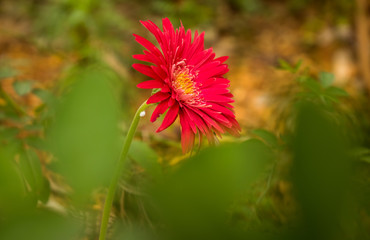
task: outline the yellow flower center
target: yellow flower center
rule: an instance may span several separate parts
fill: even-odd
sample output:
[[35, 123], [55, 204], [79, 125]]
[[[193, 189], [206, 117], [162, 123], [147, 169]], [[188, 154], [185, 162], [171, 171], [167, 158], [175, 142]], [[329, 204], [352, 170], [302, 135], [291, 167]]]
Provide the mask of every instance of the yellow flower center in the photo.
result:
[[183, 93], [188, 94], [192, 94], [195, 92], [195, 88], [194, 83], [191, 76], [187, 73], [189, 72], [180, 72], [175, 76], [174, 83], [173, 82], [175, 89], [180, 90], [182, 90]]
[[186, 65], [185, 61], [181, 61], [174, 65], [173, 69], [172, 82], [172, 87], [174, 91], [176, 100], [191, 106], [198, 107], [202, 107], [206, 105], [202, 97], [199, 89], [196, 80], [198, 74], [197, 71], [191, 71]]

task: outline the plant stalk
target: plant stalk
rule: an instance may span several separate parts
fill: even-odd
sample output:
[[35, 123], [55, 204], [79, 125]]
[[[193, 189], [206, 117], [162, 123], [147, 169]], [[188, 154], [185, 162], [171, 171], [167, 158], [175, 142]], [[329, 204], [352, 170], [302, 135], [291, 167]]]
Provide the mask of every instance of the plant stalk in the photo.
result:
[[149, 106], [145, 101], [138, 109], [135, 114], [127, 134], [117, 166], [115, 170], [113, 178], [109, 187], [107, 195], [104, 206], [102, 218], [100, 231], [99, 240], [106, 240], [107, 229], [111, 210], [115, 194], [116, 189], [123, 170], [125, 165], [127, 155], [140, 119], [140, 113], [144, 111]]

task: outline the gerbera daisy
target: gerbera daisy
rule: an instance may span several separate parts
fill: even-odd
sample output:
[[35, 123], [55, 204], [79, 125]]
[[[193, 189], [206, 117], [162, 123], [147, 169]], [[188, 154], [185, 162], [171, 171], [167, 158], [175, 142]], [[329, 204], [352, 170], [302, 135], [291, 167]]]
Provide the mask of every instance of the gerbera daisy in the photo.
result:
[[199, 35], [195, 30], [193, 42], [191, 30], [185, 30], [182, 24], [176, 31], [167, 17], [162, 20], [163, 31], [151, 21], [140, 21], [142, 25], [154, 35], [159, 44], [159, 48], [146, 39], [138, 35], [134, 34], [136, 41], [147, 49], [143, 54], [132, 56], [136, 59], [154, 64], [153, 65], [133, 64], [133, 68], [152, 79], [136, 85], [137, 87], [147, 89], [159, 89], [147, 100], [147, 104], [158, 103], [151, 117], [152, 123], [168, 109], [167, 113], [157, 131], [157, 133], [167, 128], [179, 117], [182, 131], [181, 138], [183, 152], [187, 152], [193, 147], [195, 135], [199, 134], [200, 140], [204, 134], [211, 144], [226, 131], [238, 137], [241, 128], [236, 120], [230, 103], [234, 102], [233, 97], [229, 90], [229, 81], [222, 76], [228, 72], [228, 66], [224, 63], [228, 58], [227, 56], [216, 58], [212, 48], [204, 49], [204, 32]]

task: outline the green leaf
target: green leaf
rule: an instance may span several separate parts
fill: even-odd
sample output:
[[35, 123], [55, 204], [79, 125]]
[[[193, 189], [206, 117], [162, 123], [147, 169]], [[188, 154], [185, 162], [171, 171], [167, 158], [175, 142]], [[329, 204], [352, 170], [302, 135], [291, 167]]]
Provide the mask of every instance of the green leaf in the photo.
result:
[[303, 83], [309, 80], [310, 79], [312, 79], [308, 76], [304, 75], [300, 76], [298, 76], [296, 80], [300, 83]]
[[0, 80], [6, 78], [12, 77], [17, 75], [17, 71], [12, 68], [8, 67], [3, 67], [1, 68], [0, 69]]
[[[152, 203], [161, 214], [164, 224], [181, 237], [184, 233], [188, 236], [202, 236], [206, 239], [223, 239], [213, 235], [215, 227], [220, 226], [226, 218], [231, 204], [244, 192], [250, 188], [252, 183], [262, 175], [267, 165], [274, 158], [270, 148], [261, 141], [256, 139], [252, 139], [241, 143], [229, 144], [222, 145], [215, 148], [208, 148], [179, 165], [175, 171], [169, 172], [165, 178], [155, 181], [156, 184], [148, 188], [148, 195], [152, 197]], [[174, 239], [183, 239], [180, 237], [174, 237]]]
[[303, 62], [302, 59], [299, 59], [294, 68], [294, 73], [296, 73], [300, 68]]
[[10, 141], [15, 141], [15, 138], [18, 133], [19, 133], [19, 130], [15, 128], [6, 128], [0, 127], [0, 138], [3, 140], [7, 140], [3, 142]]
[[300, 59], [296, 64], [292, 65], [286, 61], [282, 59], [278, 59], [279, 66], [278, 67], [279, 69], [286, 70], [292, 73], [296, 73], [299, 69], [302, 64], [303, 61]]
[[32, 147], [40, 150], [44, 150], [45, 146], [46, 145], [44, 140], [37, 136], [30, 136], [25, 139], [27, 144], [28, 145]]
[[319, 80], [321, 84], [324, 88], [326, 88], [333, 84], [335, 78], [333, 74], [326, 72], [320, 72], [319, 75]]
[[290, 72], [294, 72], [294, 68], [286, 61], [282, 59], [278, 59], [279, 66], [278, 67], [279, 69], [286, 70]]
[[107, 70], [99, 65], [95, 65], [77, 71], [66, 80], [74, 83], [55, 109], [55, 120], [50, 127], [47, 142], [51, 151], [58, 159], [57, 168], [64, 176], [66, 180], [74, 189], [73, 197], [75, 201], [82, 203], [90, 198], [91, 191], [97, 187], [109, 185], [115, 165], [115, 163], [119, 156], [118, 136], [119, 132], [118, 125], [118, 104], [114, 96], [113, 90], [109, 84], [111, 80], [111, 76]]
[[158, 88], [154, 88], [152, 91], [151, 95], [152, 95], [160, 91], [162, 89]]
[[36, 89], [32, 92], [35, 94], [45, 103], [50, 104], [55, 102], [55, 98], [56, 98], [50, 91], [43, 89]]
[[306, 81], [302, 83], [303, 87], [308, 89], [308, 90], [313, 92], [316, 93], [320, 93], [321, 91], [321, 87], [319, 83], [313, 79], [312, 78], [308, 78], [307, 80], [306, 78]]
[[356, 160], [363, 162], [369, 163], [370, 165], [370, 149], [368, 148], [362, 147], [358, 147], [351, 151]]
[[11, 216], [18, 212], [22, 211], [22, 206], [24, 206], [25, 200], [24, 202], [25, 190], [24, 182], [20, 173], [18, 169], [13, 160], [15, 151], [14, 152], [13, 146], [0, 147], [0, 197], [0, 210], [3, 218], [8, 215]]
[[49, 198], [51, 190], [50, 185], [50, 183], [48, 179], [44, 177], [43, 176], [41, 188], [39, 190], [38, 194], [38, 198], [42, 203], [46, 204]]
[[278, 140], [276, 136], [272, 133], [269, 131], [262, 129], [256, 129], [252, 131], [252, 133], [259, 137], [266, 143], [271, 147], [275, 147], [274, 148], [278, 146]]
[[30, 187], [32, 192], [41, 200], [40, 195], [41, 197], [41, 192], [45, 194], [42, 194], [42, 199], [46, 201], [47, 201], [48, 195], [46, 196], [45, 192], [49, 192], [43, 188], [47, 186], [45, 178], [42, 173], [42, 169], [40, 160], [37, 155], [35, 151], [31, 149], [24, 149], [20, 154], [19, 163], [18, 161], [19, 167], [26, 181]]
[[129, 156], [133, 159], [145, 169], [151, 173], [156, 174], [160, 173], [160, 165], [158, 162], [158, 156], [156, 152], [152, 149], [151, 149], [149, 145], [144, 142], [138, 141], [133, 141], [130, 148], [129, 152]]
[[16, 92], [21, 96], [26, 94], [30, 92], [32, 89], [33, 82], [29, 80], [27, 81], [18, 81], [14, 82], [13, 86]]
[[338, 97], [345, 97], [350, 95], [343, 89], [336, 87], [330, 87], [326, 89], [325, 92], [328, 95]]

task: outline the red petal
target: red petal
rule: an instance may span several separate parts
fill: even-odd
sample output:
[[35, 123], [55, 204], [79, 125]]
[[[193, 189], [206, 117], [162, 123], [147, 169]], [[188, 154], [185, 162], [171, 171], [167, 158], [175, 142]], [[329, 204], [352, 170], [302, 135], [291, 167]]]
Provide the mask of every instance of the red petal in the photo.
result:
[[211, 108], [207, 108], [207, 110], [209, 109], [210, 111], [210, 109], [223, 113], [225, 115], [229, 116], [233, 118], [235, 118], [234, 112], [230, 109], [225, 106], [220, 105], [215, 103], [211, 103]]
[[158, 132], [162, 131], [170, 126], [176, 119], [178, 115], [179, 110], [179, 106], [176, 102], [176, 104], [172, 105], [168, 111], [161, 125], [156, 131], [157, 132]]
[[154, 94], [147, 100], [147, 104], [156, 103], [164, 100], [168, 98], [171, 95], [168, 93], [158, 92]]
[[207, 130], [207, 125], [203, 120], [203, 119], [199, 117], [199, 115], [192, 110], [187, 108], [184, 108], [186, 111], [190, 119], [200, 131], [201, 132], [205, 134], [205, 133]]
[[230, 92], [231, 91], [227, 88], [219, 88], [212, 87], [208, 88], [202, 89], [202, 94], [206, 95], [211, 94], [216, 95], [221, 94], [225, 94]]
[[207, 63], [199, 67], [199, 71], [209, 71], [220, 65], [220, 63], [216, 61], [213, 60], [213, 61]]
[[169, 99], [168, 99], [166, 100], [165, 100], [159, 103], [153, 112], [152, 116], [151, 117], [150, 121], [153, 122], [162, 114], [169, 108], [168, 105], [168, 103]]
[[228, 96], [222, 95], [216, 95], [206, 94], [208, 95], [203, 95], [204, 99], [207, 101], [211, 102], [226, 103], [230, 103], [234, 102], [234, 100]]
[[227, 56], [224, 56], [214, 59], [214, 61], [220, 61], [218, 62], [223, 63], [230, 57]]
[[233, 126], [232, 128], [235, 129], [239, 130], [237, 131], [237, 135], [239, 135], [239, 131], [241, 131], [241, 128], [239, 124], [236, 120], [237, 119], [233, 118], [228, 117], [228, 119], [232, 122]]
[[[157, 74], [157, 76], [161, 77], [159, 78], [163, 80], [164, 79], [167, 77], [167, 73], [160, 67], [152, 66], [152, 70], [156, 73], [154, 74]], [[162, 63], [161, 65], [163, 65]]]
[[164, 63], [165, 62], [163, 57], [162, 55], [158, 56], [148, 51], [145, 51], [144, 49], [144, 54], [141, 54], [133, 55], [133, 58], [138, 60], [152, 63], [156, 64], [158, 66]]
[[176, 101], [173, 97], [172, 97], [169, 98], [168, 106], [170, 107], [177, 102]]
[[195, 135], [197, 132], [197, 128], [194, 122], [190, 117], [188, 111], [191, 111], [186, 108], [188, 107], [184, 107], [182, 108], [183, 110], [183, 117], [189, 124], [189, 125]]
[[210, 78], [206, 79], [205, 78], [202, 82], [201, 80], [202, 86], [202, 88], [206, 88], [210, 86], [217, 85], [224, 85], [228, 87], [229, 87], [229, 85], [230, 81], [228, 79], [222, 78]]
[[198, 36], [197, 30], [194, 35], [194, 40], [189, 49], [187, 54], [184, 56], [186, 59], [190, 59], [196, 53], [203, 50], [204, 48], [204, 32], [203, 32]]
[[141, 73], [148, 76], [152, 78], [158, 78], [157, 74], [155, 74], [155, 73], [151, 67], [152, 66], [148, 66], [143, 64], [136, 63], [132, 65], [132, 67]]
[[201, 72], [198, 77], [199, 81], [203, 81], [211, 77], [213, 77], [222, 76], [222, 75], [227, 73], [228, 72], [228, 68], [227, 65], [223, 64], [224, 65], [220, 65], [214, 68], [209, 70], [210, 71], [202, 71], [202, 75]]
[[181, 110], [179, 115], [180, 117], [180, 123], [182, 132], [181, 135], [181, 142], [183, 153], [185, 153], [191, 150], [194, 144], [194, 141], [195, 135], [191, 129], [189, 123], [188, 118], [187, 120], [186, 114], [182, 111]]
[[162, 86], [161, 91], [164, 92], [170, 92], [170, 87], [169, 89], [168, 84], [167, 86], [166, 84]]
[[138, 88], [148, 89], [159, 88], [163, 87], [163, 83], [157, 80], [147, 80], [149, 81], [142, 82], [137, 85]]
[[194, 65], [196, 69], [197, 68], [198, 68], [209, 59], [213, 57], [211, 56], [215, 56], [212, 53], [212, 48], [205, 50], [201, 52], [195, 53], [191, 59], [189, 59], [188, 64], [190, 65]]
[[220, 112], [212, 111], [212, 110], [208, 108], [203, 108], [205, 109], [201, 109], [205, 112], [212, 118], [216, 120], [223, 125], [227, 127], [231, 127], [232, 125], [232, 123], [228, 120], [231, 118], [226, 117]]
[[164, 18], [162, 21], [162, 25], [163, 25], [164, 32], [168, 32], [170, 35], [170, 36], [174, 37], [175, 34], [173, 25], [172, 24], [168, 18]]
[[152, 43], [146, 39], [138, 35], [134, 34], [133, 35], [135, 36], [135, 40], [140, 44], [150, 51], [151, 52], [158, 56], [162, 54], [161, 53], [159, 49]]
[[167, 47], [165, 43], [166, 43], [166, 39], [161, 31], [156, 24], [155, 25], [152, 21], [148, 20], [149, 21], [140, 21], [143, 25], [146, 28], [153, 34], [161, 47], [165, 56], [166, 56], [167, 51]]
[[204, 112], [202, 112], [202, 109], [198, 109], [194, 108], [193, 110], [197, 113], [198, 113], [200, 117], [202, 117], [205, 122], [206, 122], [208, 126], [212, 126], [217, 130], [223, 133], [224, 132], [223, 130], [213, 118], [212, 120], [212, 116], [210, 116]]

